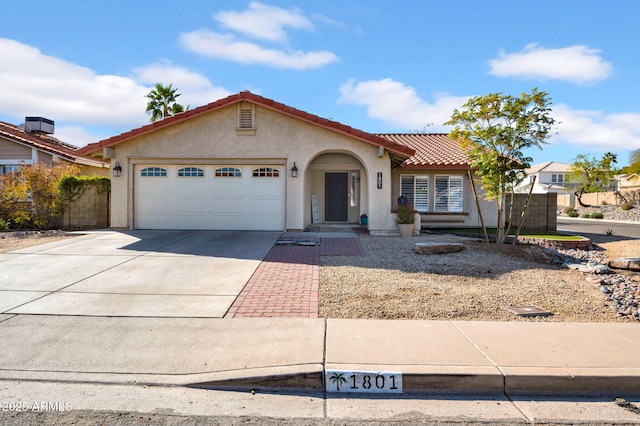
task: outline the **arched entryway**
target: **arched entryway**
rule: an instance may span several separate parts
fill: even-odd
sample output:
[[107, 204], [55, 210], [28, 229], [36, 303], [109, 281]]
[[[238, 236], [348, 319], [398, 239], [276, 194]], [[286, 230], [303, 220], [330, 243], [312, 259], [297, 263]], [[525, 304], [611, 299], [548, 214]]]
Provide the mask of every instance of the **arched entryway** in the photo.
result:
[[311, 162], [305, 173], [305, 199], [309, 200], [308, 211], [305, 207], [305, 226], [318, 223], [360, 223], [360, 216], [367, 213], [368, 199], [368, 192], [366, 174], [366, 170], [362, 162], [356, 157], [350, 153], [342, 152], [325, 152], [315, 157]]

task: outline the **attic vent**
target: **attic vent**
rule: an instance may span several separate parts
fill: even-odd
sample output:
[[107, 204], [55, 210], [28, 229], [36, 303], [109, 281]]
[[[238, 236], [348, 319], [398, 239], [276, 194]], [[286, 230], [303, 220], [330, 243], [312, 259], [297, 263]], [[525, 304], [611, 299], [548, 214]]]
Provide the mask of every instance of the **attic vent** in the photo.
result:
[[240, 135], [255, 135], [256, 128], [255, 123], [255, 116], [254, 105], [248, 102], [244, 102], [239, 104], [238, 111], [238, 126], [236, 132]]
[[41, 117], [25, 117], [25, 127], [24, 125], [25, 132], [52, 134], [54, 133], [54, 121], [52, 120]]
[[253, 109], [251, 104], [240, 105], [239, 120], [239, 128], [244, 129], [249, 129], [254, 128], [253, 117]]

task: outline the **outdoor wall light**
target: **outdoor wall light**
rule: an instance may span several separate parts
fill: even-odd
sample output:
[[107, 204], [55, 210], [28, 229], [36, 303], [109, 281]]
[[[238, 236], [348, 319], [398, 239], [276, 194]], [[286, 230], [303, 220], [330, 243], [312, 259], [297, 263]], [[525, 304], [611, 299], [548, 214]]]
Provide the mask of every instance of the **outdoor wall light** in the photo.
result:
[[298, 174], [298, 169], [295, 162], [292, 168], [291, 169], [291, 174], [293, 178], [297, 178]]
[[118, 177], [121, 175], [122, 169], [118, 161], [116, 161], [112, 171], [114, 177]]

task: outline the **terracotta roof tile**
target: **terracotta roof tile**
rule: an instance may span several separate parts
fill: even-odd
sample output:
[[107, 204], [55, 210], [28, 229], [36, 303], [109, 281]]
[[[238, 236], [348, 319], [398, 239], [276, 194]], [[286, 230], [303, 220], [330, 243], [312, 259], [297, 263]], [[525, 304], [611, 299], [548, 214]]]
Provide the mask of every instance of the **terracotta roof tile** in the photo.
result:
[[247, 101], [290, 116], [360, 140], [376, 146], [382, 146], [389, 151], [403, 159], [408, 158], [414, 154], [415, 150], [410, 146], [360, 130], [305, 112], [275, 101], [252, 93], [248, 91], [244, 91], [180, 114], [175, 115], [92, 144], [87, 145], [79, 151], [84, 154], [89, 154], [105, 147], [110, 147], [144, 134], [152, 132], [209, 112], [213, 110], [220, 109], [242, 101]]
[[[47, 134], [25, 132], [23, 128], [15, 125], [4, 122], [0, 122], [0, 136], [13, 141], [41, 150], [41, 151], [56, 155], [69, 161], [74, 161], [78, 159], [90, 159], [81, 153], [78, 147], [60, 140]], [[94, 158], [90, 161], [96, 161]]]
[[462, 150], [456, 142], [449, 138], [447, 134], [425, 134], [413, 133], [411, 134], [379, 134], [379, 136], [399, 144], [407, 146], [415, 150], [414, 154], [399, 166], [403, 168], [416, 168], [467, 169], [470, 165]]

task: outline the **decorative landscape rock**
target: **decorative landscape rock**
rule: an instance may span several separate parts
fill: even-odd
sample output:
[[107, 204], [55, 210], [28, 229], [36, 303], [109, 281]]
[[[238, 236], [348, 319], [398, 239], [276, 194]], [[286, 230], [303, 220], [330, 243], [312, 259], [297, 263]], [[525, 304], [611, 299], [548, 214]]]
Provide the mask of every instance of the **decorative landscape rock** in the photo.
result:
[[622, 269], [629, 270], [640, 271], [640, 258], [634, 258], [628, 257], [626, 258], [620, 258], [614, 259], [609, 262], [609, 267], [617, 269]]
[[448, 253], [459, 252], [466, 249], [465, 245], [461, 243], [447, 243], [428, 242], [424, 243], [417, 243], [413, 246], [416, 253], [429, 255], [434, 254], [441, 254]]

